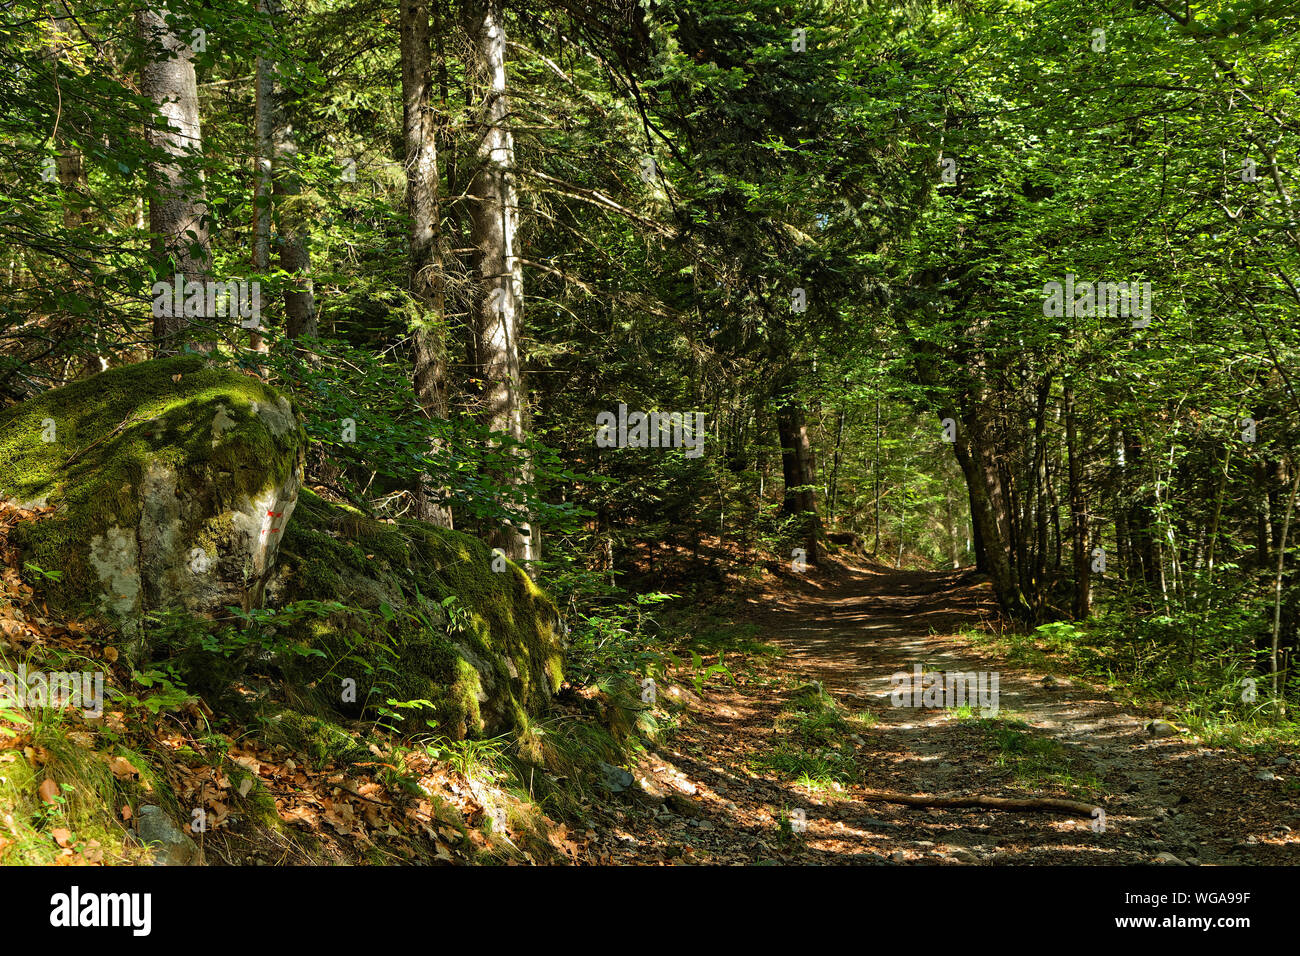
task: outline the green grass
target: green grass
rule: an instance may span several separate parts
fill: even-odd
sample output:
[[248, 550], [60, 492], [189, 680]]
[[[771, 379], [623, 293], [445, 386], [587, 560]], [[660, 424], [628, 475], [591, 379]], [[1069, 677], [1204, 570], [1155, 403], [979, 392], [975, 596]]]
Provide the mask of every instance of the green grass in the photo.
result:
[[452, 739], [445, 737], [437, 737], [428, 746], [428, 752], [434, 759], [443, 761], [467, 778], [494, 779], [507, 747], [507, 734], [488, 739]]
[[1283, 753], [1290, 753], [1300, 748], [1300, 725], [1290, 722], [1278, 724], [1256, 720], [1236, 720], [1200, 715], [1193, 709], [1180, 712], [1177, 716], [1180, 721], [1207, 746], [1231, 748], [1240, 752], [1263, 758], [1271, 758]]
[[809, 750], [802, 743], [784, 742], [771, 750], [750, 759], [750, 768], [758, 772], [771, 772], [782, 778], [812, 790], [834, 790], [854, 781], [859, 776], [852, 750], [826, 747]]
[[797, 686], [787, 701], [775, 724], [779, 742], [769, 751], [751, 758], [749, 765], [755, 772], [769, 772], [811, 790], [835, 790], [861, 779], [856, 760], [856, 749], [848, 737], [865, 731], [875, 720], [870, 714], [851, 715], [817, 682]]
[[971, 718], [967, 720], [979, 731], [996, 767], [1010, 771], [1018, 783], [1036, 787], [1059, 787], [1075, 795], [1090, 795], [1102, 792], [1102, 782], [1090, 765], [1070, 747], [1051, 737], [1038, 732], [1022, 719], [1004, 714], [993, 718]]

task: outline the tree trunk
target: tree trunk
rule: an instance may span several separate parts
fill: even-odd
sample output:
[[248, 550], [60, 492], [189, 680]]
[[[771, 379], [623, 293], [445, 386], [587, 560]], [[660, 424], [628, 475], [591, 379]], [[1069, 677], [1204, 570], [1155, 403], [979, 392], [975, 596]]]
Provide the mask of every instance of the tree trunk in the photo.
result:
[[[400, 42], [404, 115], [403, 123], [409, 221], [409, 286], [420, 312], [413, 331], [413, 365], [415, 393], [423, 411], [430, 420], [446, 421], [448, 412], [443, 270], [440, 228], [440, 201], [435, 133], [436, 117], [432, 101], [428, 0], [400, 0]], [[454, 525], [445, 490], [433, 486], [425, 474], [417, 484], [413, 500], [416, 517], [448, 529]], [[430, 449], [435, 460], [442, 449], [441, 440], [432, 440]]]
[[971, 544], [975, 562], [975, 570], [980, 573], [988, 573], [988, 559], [982, 534], [980, 522], [976, 521], [974, 517], [976, 509], [975, 492], [969, 481], [969, 476], [967, 476], [968, 512], [970, 516]]
[[1067, 384], [1064, 389], [1068, 467], [1068, 492], [1071, 521], [1071, 548], [1074, 583], [1072, 614], [1075, 620], [1084, 620], [1089, 616], [1091, 608], [1091, 566], [1089, 548], [1087, 507], [1082, 484], [1082, 464], [1078, 438], [1076, 410], [1073, 388]]
[[[257, 149], [255, 167], [253, 217], [253, 267], [261, 274], [269, 273], [272, 225], [272, 202], [274, 171], [274, 130], [278, 101], [276, 94], [275, 63], [261, 54], [256, 57], [255, 78], [254, 128]], [[267, 351], [266, 343], [260, 329], [250, 331], [250, 348], [257, 352]], [[277, 0], [257, 0], [257, 11], [274, 17]]]
[[959, 550], [957, 540], [957, 530], [951, 486], [949, 484], [945, 489], [945, 525], [949, 540], [949, 556], [952, 569], [956, 570], [960, 568]]
[[1046, 570], [1048, 558], [1050, 525], [1048, 499], [1048, 440], [1046, 436], [1047, 407], [1050, 396], [1052, 378], [1050, 374], [1045, 376], [1040, 386], [1035, 427], [1034, 530], [1034, 549], [1031, 579], [1035, 606], [1040, 612], [1048, 599]]
[[[963, 418], [963, 423], [953, 447], [967, 482], [971, 497], [972, 519], [995, 594], [1004, 611], [1012, 616], [1025, 619], [1032, 615], [1021, 589], [1013, 554], [1013, 542], [1006, 494], [998, 464], [985, 436], [984, 425], [978, 414], [973, 411]], [[944, 414], [956, 420], [955, 410]]]
[[1128, 527], [1132, 562], [1146, 584], [1153, 587], [1159, 586], [1163, 574], [1157, 556], [1157, 544], [1154, 532], [1155, 521], [1150, 501], [1150, 493], [1142, 489], [1139, 483], [1143, 481], [1145, 474], [1145, 449], [1140, 438], [1133, 429], [1126, 427], [1121, 432], [1124, 444], [1127, 474], [1131, 476], [1128, 489]]
[[1269, 493], [1270, 485], [1270, 468], [1267, 459], [1256, 463], [1254, 471], [1256, 489], [1259, 497], [1256, 525], [1256, 555], [1255, 564], [1258, 569], [1265, 569], [1269, 567], [1273, 536]]
[[[58, 125], [56, 167], [59, 184], [64, 228], [70, 232], [86, 225], [89, 219], [89, 180], [81, 150], [71, 144], [65, 131], [68, 125], [66, 119]], [[68, 39], [73, 32], [67, 18], [56, 14], [50, 18], [53, 30], [50, 53], [54, 69], [58, 72], [70, 45]], [[105, 356], [88, 350], [84, 355], [79, 377], [95, 374], [108, 368]], [[86, 335], [97, 344], [99, 339], [97, 323], [91, 322]], [[78, 288], [85, 285], [84, 280], [73, 278], [73, 285]], [[65, 2], [61, 6], [63, 12], [71, 13]]]
[[[297, 166], [298, 147], [290, 110], [281, 83], [278, 63], [260, 55], [257, 59], [256, 124], [258, 147], [257, 203], [255, 209], [255, 264], [261, 272], [270, 269], [273, 219], [278, 227], [279, 262], [283, 270], [297, 277], [293, 287], [285, 290], [285, 333], [290, 340], [316, 337], [318, 330], [310, 257], [307, 246], [308, 230], [303, 212], [293, 200], [302, 191]], [[272, 24], [279, 24], [282, 12], [281, 0], [259, 0], [259, 9], [267, 14]], [[260, 347], [260, 336], [254, 333], [254, 347]]]
[[[161, 281], [170, 280], [169, 272], [182, 274], [186, 281], [204, 282], [210, 276], [211, 258], [203, 176], [198, 167], [202, 143], [196, 79], [190, 44], [167, 27], [165, 6], [144, 7], [137, 13], [137, 25], [145, 48], [141, 72], [141, 93], [152, 101], [165, 123], [146, 127], [146, 137], [151, 146], [164, 152], [170, 159], [149, 162], [147, 171], [150, 184], [149, 217], [154, 263]], [[179, 351], [181, 334], [191, 322], [184, 316], [164, 315], [154, 317], [153, 331], [156, 352], [161, 356]]]
[[879, 553], [880, 545], [880, 487], [881, 483], [880, 474], [881, 432], [881, 404], [878, 396], [876, 402], [875, 439], [875, 446], [873, 464], [874, 501], [873, 505], [874, 539], [872, 554], [873, 558]]
[[[473, 0], [470, 29], [476, 56], [475, 73], [482, 100], [476, 171], [470, 185], [472, 245], [475, 249], [475, 297], [472, 312], [477, 377], [483, 382], [478, 413], [486, 426], [518, 443], [524, 440], [524, 408], [519, 339], [522, 318], [523, 272], [517, 249], [519, 216], [513, 138], [509, 125], [509, 108], [505, 62], [507, 46], [501, 0]], [[495, 528], [491, 542], [514, 560], [528, 561], [533, 558], [532, 530], [527, 515], [520, 514], [512, 525]], [[532, 466], [524, 449], [517, 445], [511, 450], [519, 465], [503, 479], [516, 486], [530, 483]]]
[[1282, 612], [1282, 599], [1286, 558], [1286, 545], [1298, 490], [1300, 490], [1300, 469], [1291, 464], [1295, 471], [1287, 501], [1278, 550], [1277, 569], [1275, 579], [1275, 598], [1273, 619], [1271, 631], [1270, 675], [1271, 679], [1271, 693], [1275, 706], [1281, 706], [1279, 679], [1279, 654]]
[[838, 422], [832, 472], [828, 492], [828, 519], [834, 527], [836, 519], [838, 492], [838, 484], [843, 436], [846, 416], [844, 409], [840, 409], [838, 415]]
[[799, 534], [804, 544], [808, 563], [816, 563], [818, 556], [818, 535], [820, 524], [816, 511], [815, 492], [815, 463], [807, 431], [803, 407], [794, 400], [788, 400], [775, 412], [782, 453], [782, 464], [785, 489], [782, 510], [782, 514], [799, 517]]

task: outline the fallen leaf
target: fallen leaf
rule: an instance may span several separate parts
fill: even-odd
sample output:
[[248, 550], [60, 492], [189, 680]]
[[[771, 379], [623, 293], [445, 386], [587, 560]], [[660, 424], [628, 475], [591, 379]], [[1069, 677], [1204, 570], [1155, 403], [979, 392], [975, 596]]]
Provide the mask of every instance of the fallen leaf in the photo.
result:
[[41, 800], [48, 804], [54, 804], [60, 790], [53, 780], [46, 778], [39, 787], [38, 794]]
[[110, 758], [108, 762], [110, 770], [116, 778], [123, 779], [140, 775], [140, 771], [125, 758], [120, 756], [115, 756]]
[[71, 831], [65, 828], [54, 828], [51, 832], [51, 834], [59, 846], [64, 848], [68, 847], [72, 836]]
[[251, 757], [241, 755], [232, 757], [233, 762], [255, 774], [259, 773], [261, 765], [259, 761]]

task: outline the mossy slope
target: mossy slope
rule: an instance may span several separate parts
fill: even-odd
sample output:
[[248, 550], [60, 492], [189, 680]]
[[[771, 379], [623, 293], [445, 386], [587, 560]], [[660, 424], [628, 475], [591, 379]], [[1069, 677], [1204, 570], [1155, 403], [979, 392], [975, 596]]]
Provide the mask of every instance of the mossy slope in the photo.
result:
[[[511, 562], [493, 572], [491, 551], [478, 539], [417, 521], [380, 522], [304, 491], [282, 546], [280, 565], [267, 593], [279, 604], [304, 599], [341, 602], [369, 613], [340, 612], [306, 626], [302, 638], [327, 654], [299, 665], [300, 686], [315, 704], [356, 715], [368, 704], [427, 699], [434, 707], [411, 711], [411, 727], [423, 727], [427, 716], [438, 720], [438, 731], [459, 737], [522, 727], [529, 713], [542, 710], [561, 683], [562, 652], [556, 607], [527, 575]], [[355, 681], [355, 700], [345, 700], [344, 681]]]

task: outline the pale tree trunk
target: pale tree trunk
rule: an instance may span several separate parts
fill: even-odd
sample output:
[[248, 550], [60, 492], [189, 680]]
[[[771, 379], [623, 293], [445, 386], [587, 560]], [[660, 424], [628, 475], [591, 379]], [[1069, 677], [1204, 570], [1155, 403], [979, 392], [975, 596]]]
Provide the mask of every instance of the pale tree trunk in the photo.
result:
[[960, 568], [957, 525], [955, 515], [951, 489], [949, 485], [945, 490], [946, 518], [946, 528], [949, 539], [949, 555], [952, 569], [956, 570]]
[[835, 448], [834, 448], [832, 472], [828, 492], [828, 520], [834, 526], [837, 522], [837, 506], [839, 486], [839, 476], [841, 453], [846, 416], [845, 410], [841, 408], [838, 413], [838, 419]]
[[[146, 127], [147, 142], [170, 157], [170, 161], [150, 162], [148, 172], [151, 189], [149, 205], [149, 227], [154, 236], [152, 252], [164, 282], [170, 269], [183, 275], [187, 281], [206, 282], [211, 270], [210, 238], [206, 221], [206, 195], [201, 171], [186, 171], [187, 164], [196, 166], [201, 155], [201, 132], [197, 88], [190, 43], [170, 30], [165, 19], [166, 7], [144, 7], [137, 13], [137, 23], [145, 49], [141, 72], [141, 93], [152, 101], [166, 123]], [[179, 350], [178, 338], [190, 322], [185, 316], [155, 316], [153, 330], [157, 354], [170, 354]]]
[[881, 402], [878, 396], [876, 402], [875, 431], [875, 448], [873, 462], [873, 473], [874, 501], [873, 505], [874, 541], [872, 553], [874, 559], [880, 551], [881, 533], [880, 523], [881, 461], [881, 439], [882, 435], [881, 408]]
[[[444, 286], [440, 226], [440, 204], [436, 138], [436, 116], [431, 99], [432, 88], [429, 37], [429, 0], [400, 0], [400, 22], [407, 206], [410, 218], [409, 249], [409, 286], [421, 312], [413, 330], [413, 358], [414, 388], [421, 407], [430, 420], [446, 421], [448, 413]], [[416, 517], [448, 529], [454, 524], [444, 489], [433, 487], [423, 475], [414, 495]], [[430, 448], [436, 458], [442, 443], [433, 440]]]
[[[470, 29], [476, 56], [476, 78], [481, 99], [480, 138], [477, 150], [475, 174], [470, 187], [472, 244], [475, 248], [475, 290], [472, 319], [478, 378], [483, 382], [479, 408], [481, 420], [490, 428], [520, 443], [524, 438], [524, 404], [519, 342], [522, 319], [523, 272], [517, 249], [519, 217], [513, 139], [510, 129], [505, 61], [507, 46], [501, 0], [473, 0]], [[502, 526], [492, 534], [492, 543], [514, 560], [528, 561], [534, 559], [533, 532], [527, 514], [520, 514], [512, 527]], [[522, 447], [515, 447], [518, 466], [506, 480], [513, 484], [527, 484], [531, 479], [531, 461]]]
[[[285, 290], [285, 333], [290, 340], [316, 337], [318, 330], [310, 257], [307, 246], [308, 229], [302, 211], [294, 200], [300, 194], [301, 186], [296, 164], [298, 152], [296, 135], [281, 84], [278, 63], [260, 55], [257, 60], [256, 97], [256, 129], [258, 148], [257, 202], [255, 206], [255, 266], [262, 272], [270, 269], [273, 219], [278, 223], [279, 263], [284, 271], [296, 276], [294, 287]], [[273, 26], [279, 23], [282, 13], [281, 0], [259, 0], [259, 10], [267, 14]], [[260, 335], [253, 333], [253, 347], [261, 349]]]
[[[81, 151], [68, 143], [68, 138], [64, 130], [66, 123], [59, 127], [57, 138], [58, 145], [57, 172], [62, 194], [64, 227], [69, 230], [76, 229], [85, 223], [87, 217], [85, 208], [88, 192], [88, 179]], [[72, 30], [67, 18], [58, 14], [70, 13], [65, 3], [58, 3], [51, 19], [52, 30], [50, 53], [56, 67], [64, 61], [72, 58]]]

